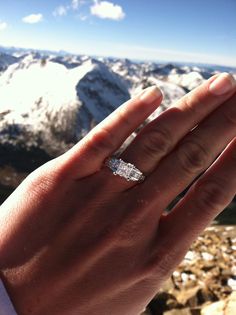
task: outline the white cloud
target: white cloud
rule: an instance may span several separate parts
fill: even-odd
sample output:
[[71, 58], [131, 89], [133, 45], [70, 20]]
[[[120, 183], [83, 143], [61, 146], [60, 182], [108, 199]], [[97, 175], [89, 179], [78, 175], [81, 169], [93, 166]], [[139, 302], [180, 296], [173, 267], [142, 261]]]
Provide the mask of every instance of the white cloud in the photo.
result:
[[53, 11], [53, 15], [56, 16], [65, 16], [67, 13], [68, 8], [62, 5], [58, 7]]
[[74, 10], [78, 9], [79, 4], [79, 0], [72, 0], [71, 5], [71, 6]]
[[107, 19], [118, 20], [116, 21], [123, 19], [125, 16], [125, 14], [121, 6], [120, 6], [108, 1], [100, 1], [102, 2], [95, 1], [95, 2], [90, 8], [90, 10], [91, 14], [103, 19]]
[[[55, 16], [64, 16], [68, 13], [72, 11], [77, 11], [82, 5], [86, 4], [88, 0], [70, 0], [70, 3], [67, 5], [61, 5], [56, 8], [53, 12], [52, 14]], [[83, 22], [87, 17], [85, 19], [84, 14], [82, 18], [80, 18]]]
[[88, 18], [88, 16], [81, 14], [80, 13], [79, 18], [81, 21], [86, 21]]
[[25, 23], [33, 24], [41, 22], [43, 20], [43, 16], [40, 12], [39, 14], [33, 14], [26, 16], [21, 20]]
[[72, 0], [71, 2], [71, 6], [73, 10], [77, 10], [78, 9], [80, 5], [82, 5], [87, 1], [85, 0]]
[[2, 31], [6, 29], [7, 27], [7, 23], [5, 22], [1, 22], [0, 20], [0, 31]]

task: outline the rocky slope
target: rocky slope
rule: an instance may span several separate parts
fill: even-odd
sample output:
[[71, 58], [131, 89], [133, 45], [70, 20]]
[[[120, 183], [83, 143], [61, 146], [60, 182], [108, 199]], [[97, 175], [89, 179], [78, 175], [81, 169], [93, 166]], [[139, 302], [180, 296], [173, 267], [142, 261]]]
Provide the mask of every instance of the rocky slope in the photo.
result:
[[211, 226], [204, 231], [193, 244], [186, 255], [184, 260], [174, 272], [171, 278], [164, 284], [162, 288], [148, 306], [145, 315], [234, 315], [236, 312], [236, 226]]

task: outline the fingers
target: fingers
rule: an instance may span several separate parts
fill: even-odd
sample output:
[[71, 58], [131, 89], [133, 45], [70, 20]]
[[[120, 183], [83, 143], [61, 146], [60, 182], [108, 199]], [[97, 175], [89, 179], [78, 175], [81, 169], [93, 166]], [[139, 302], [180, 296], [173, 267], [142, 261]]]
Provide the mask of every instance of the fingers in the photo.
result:
[[169, 109], [161, 115], [154, 121], [144, 128], [142, 131], [122, 155], [123, 159], [135, 165], [146, 174], [151, 173], [156, 167], [162, 158], [166, 156], [187, 133], [214, 110], [230, 97], [236, 89], [236, 85], [231, 76], [225, 73], [224, 73], [219, 76], [215, 76], [193, 91], [181, 99], [176, 105]]
[[159, 106], [162, 100], [162, 92], [155, 86], [146, 89], [138, 96], [126, 102], [98, 125], [84, 138], [75, 146], [64, 155], [64, 167], [66, 171], [76, 178], [87, 176], [99, 170], [105, 159], [116, 151], [132, 132], [143, 123], [146, 118]]
[[208, 168], [215, 159], [236, 135], [236, 94], [222, 106], [216, 110], [194, 129], [189, 134], [185, 136], [171, 153], [161, 161], [156, 169], [145, 181], [140, 187], [138, 193], [144, 195], [146, 199], [152, 201], [154, 205], [158, 202], [158, 204], [162, 209], [167, 207], [170, 202], [188, 186], [200, 174], [207, 168]]
[[[199, 179], [196, 182], [185, 196], [174, 208], [168, 215], [161, 220], [160, 226], [162, 226], [162, 230], [169, 231], [166, 234], [170, 244], [177, 246], [189, 246], [197, 236], [232, 200], [236, 192], [236, 137], [234, 139], [213, 165], [209, 168], [203, 176]], [[178, 244], [173, 241], [178, 239]]]

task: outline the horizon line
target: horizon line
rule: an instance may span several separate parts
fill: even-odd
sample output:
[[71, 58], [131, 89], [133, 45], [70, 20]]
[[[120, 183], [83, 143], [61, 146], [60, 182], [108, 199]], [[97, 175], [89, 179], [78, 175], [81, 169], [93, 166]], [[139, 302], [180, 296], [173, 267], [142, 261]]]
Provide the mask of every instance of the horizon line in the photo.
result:
[[95, 58], [102, 58], [123, 59], [127, 59], [134, 62], [143, 62], [162, 63], [166, 63], [186, 65], [199, 65], [213, 67], [223, 67], [230, 68], [236, 70], [236, 63], [235, 65], [231, 65], [219, 63], [212, 63], [200, 61], [185, 61], [180, 59], [180, 60], [163, 59], [141, 58], [133, 58], [122, 56], [124, 57], [114, 55], [92, 54], [61, 49], [34, 48], [30, 47], [22, 47], [11, 45], [1, 45], [0, 43], [0, 48], [11, 49], [28, 50], [32, 52], [36, 51], [38, 52], [42, 52], [55, 53], [60, 54], [60, 52], [64, 54], [70, 55], [83, 56], [87, 56]]

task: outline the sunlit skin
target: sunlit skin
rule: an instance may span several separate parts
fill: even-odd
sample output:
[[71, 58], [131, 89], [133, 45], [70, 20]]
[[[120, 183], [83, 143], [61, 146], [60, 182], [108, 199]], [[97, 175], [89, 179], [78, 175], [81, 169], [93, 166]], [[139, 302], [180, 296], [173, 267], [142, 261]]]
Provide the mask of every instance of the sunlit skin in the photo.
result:
[[[216, 75], [188, 94], [146, 126], [142, 130], [121, 155], [122, 159], [132, 163], [146, 175], [146, 179], [141, 183], [129, 182], [118, 176], [114, 176], [109, 168], [104, 165], [104, 160], [115, 152], [132, 132], [160, 105], [162, 98], [157, 89], [151, 88], [142, 94], [125, 103], [94, 129], [68, 152], [42, 166], [29, 175], [0, 208], [0, 274], [15, 307], [19, 315], [96, 315], [139, 315], [183, 258], [190, 245], [202, 231], [231, 201], [234, 196], [236, 187], [236, 88], [231, 76], [225, 74], [223, 79], [231, 88], [217, 94], [210, 89], [210, 84], [220, 77]], [[188, 192], [167, 216], [163, 214], [167, 206], [202, 173], [203, 173], [191, 186]], [[149, 96], [149, 102], [144, 97], [144, 93]]]

